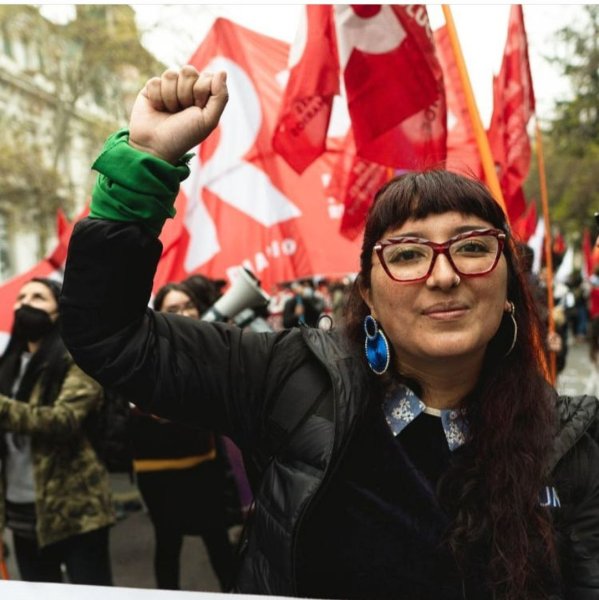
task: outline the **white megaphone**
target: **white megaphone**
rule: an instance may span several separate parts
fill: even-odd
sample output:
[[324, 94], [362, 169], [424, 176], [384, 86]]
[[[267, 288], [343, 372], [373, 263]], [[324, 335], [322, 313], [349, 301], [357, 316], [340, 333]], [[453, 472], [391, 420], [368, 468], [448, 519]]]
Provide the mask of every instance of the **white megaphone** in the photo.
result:
[[256, 278], [250, 271], [240, 266], [229, 290], [220, 298], [202, 315], [201, 320], [213, 322], [216, 321], [226, 321], [234, 317], [246, 308], [250, 308], [266, 306], [270, 302], [270, 297], [260, 286], [259, 282]]

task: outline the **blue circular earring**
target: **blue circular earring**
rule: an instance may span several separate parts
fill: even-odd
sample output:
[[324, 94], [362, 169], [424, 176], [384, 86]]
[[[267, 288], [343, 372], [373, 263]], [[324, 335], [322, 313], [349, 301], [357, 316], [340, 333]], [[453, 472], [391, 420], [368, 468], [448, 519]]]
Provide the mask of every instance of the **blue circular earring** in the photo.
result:
[[388, 342], [383, 332], [379, 329], [377, 321], [371, 315], [367, 315], [364, 320], [364, 328], [366, 336], [365, 341], [365, 353], [368, 364], [372, 371], [378, 375], [384, 374], [388, 369], [390, 362], [390, 355]]

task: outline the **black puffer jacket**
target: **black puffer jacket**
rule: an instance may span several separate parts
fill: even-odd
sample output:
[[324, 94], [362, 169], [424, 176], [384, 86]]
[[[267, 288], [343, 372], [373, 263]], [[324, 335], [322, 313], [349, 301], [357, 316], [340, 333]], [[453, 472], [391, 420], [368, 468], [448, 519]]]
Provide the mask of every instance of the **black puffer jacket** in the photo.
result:
[[[276, 333], [257, 333], [227, 326], [192, 321], [183, 317], [154, 313], [146, 308], [154, 271], [161, 252], [160, 244], [137, 225], [86, 219], [76, 226], [70, 246], [61, 304], [65, 342], [80, 366], [105, 386], [119, 387], [145, 410], [188, 423], [198, 423], [230, 436], [243, 449], [260, 478], [254, 517], [237, 586], [244, 593], [296, 595], [296, 541], [306, 512], [328, 474], [343, 454], [370, 396], [364, 361], [349, 350], [339, 336], [311, 329], [298, 329]], [[555, 445], [553, 478], [562, 503], [556, 523], [565, 560], [566, 598], [583, 599], [599, 598], [599, 449], [587, 431], [597, 418], [598, 404], [595, 398], [558, 399], [562, 428]]]

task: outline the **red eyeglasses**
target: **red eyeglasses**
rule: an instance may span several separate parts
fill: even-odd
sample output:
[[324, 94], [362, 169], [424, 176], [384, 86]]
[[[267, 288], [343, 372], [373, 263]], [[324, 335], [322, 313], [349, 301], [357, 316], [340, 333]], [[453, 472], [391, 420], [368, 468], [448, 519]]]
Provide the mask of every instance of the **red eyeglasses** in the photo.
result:
[[464, 277], [475, 277], [488, 274], [495, 268], [503, 250], [506, 234], [501, 230], [489, 228], [474, 230], [457, 235], [442, 243], [436, 243], [422, 238], [397, 236], [377, 242], [373, 248], [388, 276], [395, 281], [404, 283], [421, 281], [427, 279], [433, 269], [437, 256], [442, 253], [446, 256], [456, 273]]

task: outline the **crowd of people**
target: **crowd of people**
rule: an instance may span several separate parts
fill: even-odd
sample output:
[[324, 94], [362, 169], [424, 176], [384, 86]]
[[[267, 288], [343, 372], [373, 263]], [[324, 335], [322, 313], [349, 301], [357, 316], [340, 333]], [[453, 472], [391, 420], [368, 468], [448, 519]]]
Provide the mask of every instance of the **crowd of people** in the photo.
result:
[[[85, 434], [86, 415], [118, 395], [131, 404], [134, 471], [155, 532], [154, 568], [158, 587], [177, 589], [182, 536], [201, 535], [222, 588], [239, 593], [346, 599], [584, 599], [599, 596], [599, 448], [596, 437], [599, 402], [596, 397], [561, 397], [547, 380], [547, 357], [560, 346], [546, 332], [547, 318], [524, 252], [511, 237], [504, 213], [482, 182], [442, 170], [410, 172], [390, 180], [376, 194], [366, 220], [357, 277], [337, 282], [300, 280], [285, 286], [260, 329], [202, 317], [223, 293], [223, 285], [198, 276], [162, 287], [148, 309], [153, 276], [161, 251], [158, 234], [188, 168], [182, 156], [212, 133], [228, 100], [226, 75], [187, 68], [150, 80], [135, 100], [128, 132], [112, 135], [95, 167], [99, 173], [88, 218], [78, 223], [71, 238], [62, 292], [49, 280], [28, 281], [17, 298], [12, 338], [0, 364], [0, 425], [3, 429], [2, 523], [12, 529], [18, 566], [24, 579], [58, 581], [62, 563], [71, 582], [111, 584], [108, 533], [113, 521], [108, 474]], [[224, 499], [227, 464], [222, 440], [232, 441], [242, 454], [253, 499], [235, 556], [228, 538]], [[576, 335], [582, 335], [584, 318], [578, 314]], [[120, 174], [124, 164], [129, 165], [125, 184]]]

